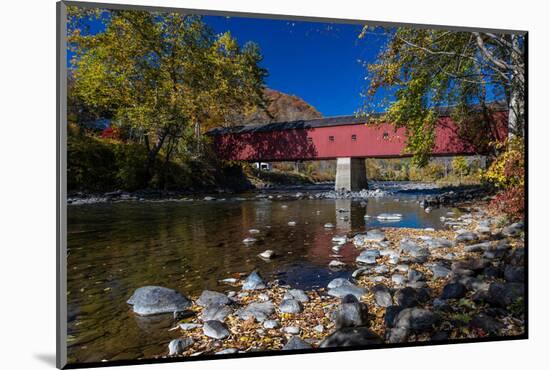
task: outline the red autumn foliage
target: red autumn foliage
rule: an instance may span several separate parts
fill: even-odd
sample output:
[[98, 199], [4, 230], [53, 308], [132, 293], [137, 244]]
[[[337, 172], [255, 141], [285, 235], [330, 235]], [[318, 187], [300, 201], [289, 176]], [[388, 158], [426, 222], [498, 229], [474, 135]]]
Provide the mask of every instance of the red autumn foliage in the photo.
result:
[[495, 199], [491, 202], [491, 206], [496, 210], [504, 213], [508, 215], [511, 219], [516, 220], [523, 218], [525, 211], [525, 196], [524, 187], [517, 185], [502, 191], [496, 195]]
[[120, 140], [121, 138], [121, 134], [120, 129], [110, 126], [106, 128], [100, 133], [100, 137], [106, 139]]

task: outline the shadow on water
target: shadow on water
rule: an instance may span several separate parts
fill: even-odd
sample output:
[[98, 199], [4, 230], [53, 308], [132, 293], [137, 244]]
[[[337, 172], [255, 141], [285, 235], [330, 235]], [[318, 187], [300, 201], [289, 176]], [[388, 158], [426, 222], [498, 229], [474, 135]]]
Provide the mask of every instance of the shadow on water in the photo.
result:
[[[358, 252], [352, 245], [346, 245], [339, 253], [341, 257], [335, 257], [331, 249], [333, 236], [363, 231], [367, 228], [385, 226], [408, 227], [442, 227], [439, 219], [448, 209], [435, 209], [429, 215], [419, 206], [414, 195], [396, 200], [392, 198], [371, 199], [367, 202], [344, 200], [307, 200], [275, 201], [253, 198], [242, 200], [144, 203], [132, 202], [69, 207], [68, 216], [68, 312], [68, 356], [70, 362], [81, 362], [135, 358], [165, 353], [167, 343], [178, 333], [168, 332], [173, 323], [170, 315], [147, 318], [136, 317], [125, 302], [136, 288], [146, 285], [160, 285], [175, 289], [187, 295], [198, 295], [204, 289], [227, 291], [231, 287], [220, 285], [219, 280], [258, 268], [267, 279], [278, 279], [289, 285], [306, 289], [324, 286], [335, 277], [348, 276], [352, 271], [331, 271], [326, 267], [332, 259], [338, 258], [352, 267]], [[374, 216], [381, 213], [401, 213], [404, 217], [396, 223], [381, 223]], [[270, 262], [262, 261], [257, 255], [267, 249], [273, 249], [279, 256]], [[242, 240], [251, 235], [259, 240], [253, 245], [245, 245]], [[258, 229], [260, 234], [250, 235], [249, 229]], [[335, 228], [324, 228], [325, 223], [332, 223]], [[288, 221], [295, 221], [297, 226], [289, 226]], [[373, 216], [365, 219], [365, 214]]]

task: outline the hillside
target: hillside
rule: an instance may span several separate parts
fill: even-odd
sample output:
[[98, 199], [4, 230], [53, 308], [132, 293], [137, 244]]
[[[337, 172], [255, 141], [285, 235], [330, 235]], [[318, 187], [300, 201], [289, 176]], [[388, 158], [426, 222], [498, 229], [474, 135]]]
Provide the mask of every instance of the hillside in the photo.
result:
[[249, 124], [254, 123], [259, 123], [278, 122], [320, 118], [323, 116], [315, 108], [300, 98], [295, 96], [286, 94], [272, 89], [266, 88], [264, 91], [264, 95], [266, 99], [267, 105], [265, 110], [258, 110], [250, 114], [245, 118], [245, 122]]

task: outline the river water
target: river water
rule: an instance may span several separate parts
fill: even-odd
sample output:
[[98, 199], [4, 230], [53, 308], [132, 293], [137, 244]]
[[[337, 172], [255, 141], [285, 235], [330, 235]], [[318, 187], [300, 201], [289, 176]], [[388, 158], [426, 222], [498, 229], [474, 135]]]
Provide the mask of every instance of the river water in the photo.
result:
[[[332, 278], [350, 275], [358, 251], [347, 244], [340, 252], [341, 260], [351, 264], [350, 270], [335, 272], [327, 268], [332, 259], [331, 237], [352, 232], [360, 232], [372, 227], [442, 227], [441, 217], [452, 209], [438, 208], [427, 214], [416, 202], [433, 190], [401, 191], [402, 184], [381, 184], [376, 186], [398, 192], [387, 196], [360, 201], [319, 199], [277, 200], [275, 190], [271, 191], [275, 199], [259, 198], [253, 193], [223, 200], [172, 202], [125, 202], [70, 206], [68, 210], [68, 362], [84, 362], [149, 357], [163, 353], [172, 337], [167, 330], [173, 325], [170, 315], [139, 317], [131, 313], [126, 301], [136, 288], [146, 285], [160, 285], [175, 289], [187, 295], [198, 295], [204, 289], [223, 291], [229, 288], [219, 284], [218, 280], [258, 268], [266, 279], [277, 279], [294, 287], [309, 289], [326, 285]], [[400, 213], [404, 217], [396, 222], [380, 222], [375, 217], [382, 213]], [[258, 258], [257, 254], [267, 249], [275, 250], [279, 257], [270, 262]], [[251, 245], [244, 244], [242, 240], [251, 235], [259, 241]], [[258, 229], [260, 234], [250, 235], [249, 229]], [[329, 230], [323, 226], [331, 222], [335, 227]], [[306, 189], [311, 192], [325, 190], [321, 188]], [[288, 221], [296, 221], [296, 226], [289, 226]]]

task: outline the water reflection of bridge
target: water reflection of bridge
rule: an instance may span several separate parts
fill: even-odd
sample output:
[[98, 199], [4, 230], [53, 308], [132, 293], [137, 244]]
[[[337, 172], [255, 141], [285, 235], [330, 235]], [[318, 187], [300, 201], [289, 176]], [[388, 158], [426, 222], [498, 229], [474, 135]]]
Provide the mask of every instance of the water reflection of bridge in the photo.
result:
[[366, 202], [353, 201], [350, 199], [335, 199], [336, 227], [339, 232], [349, 232], [353, 230], [363, 229], [365, 225], [364, 216], [366, 212]]

